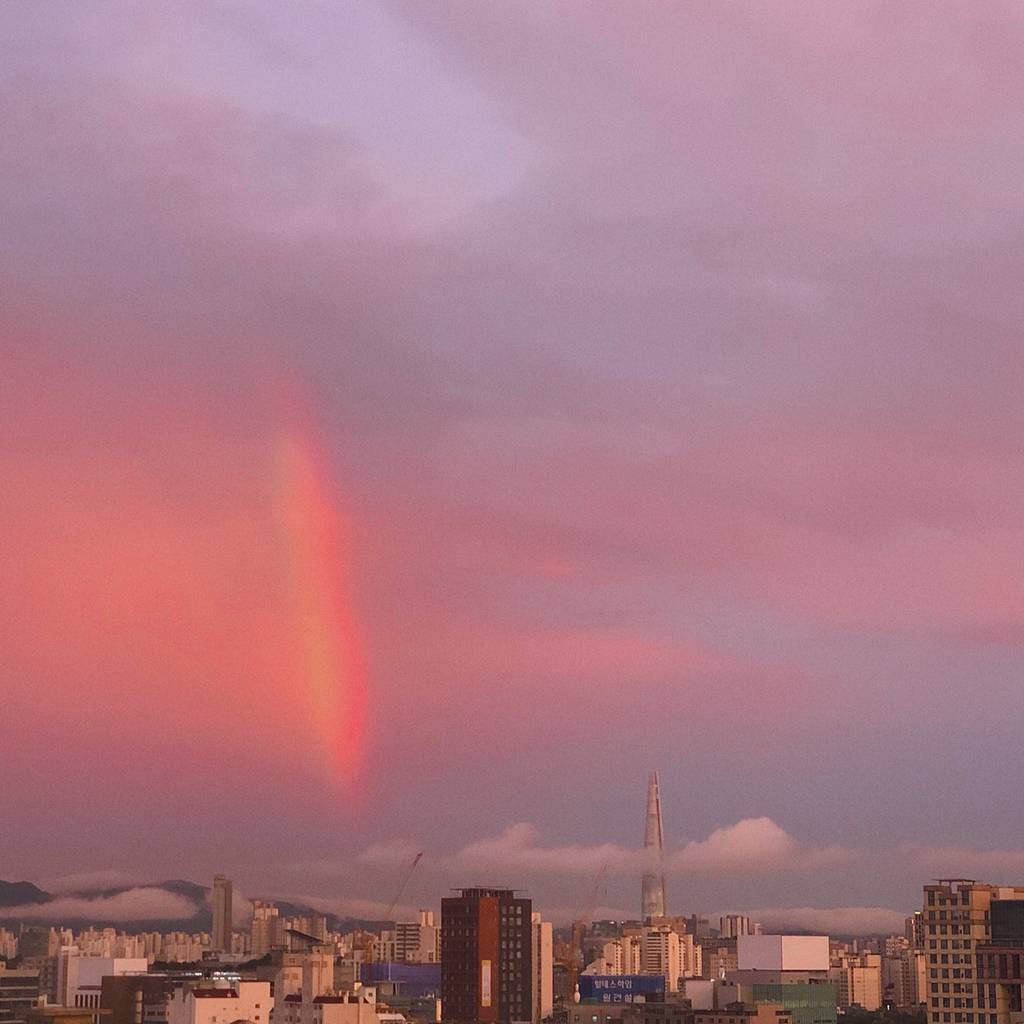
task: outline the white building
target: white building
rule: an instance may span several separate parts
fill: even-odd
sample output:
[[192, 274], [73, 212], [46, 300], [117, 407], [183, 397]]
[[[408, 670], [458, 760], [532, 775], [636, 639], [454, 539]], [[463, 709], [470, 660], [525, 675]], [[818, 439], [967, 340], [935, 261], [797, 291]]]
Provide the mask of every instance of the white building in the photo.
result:
[[828, 936], [756, 935], [738, 935], [737, 942], [738, 970], [793, 971], [828, 971], [830, 964]]
[[845, 1011], [852, 1006], [858, 1006], [867, 1011], [876, 1011], [882, 1006], [882, 958], [879, 954], [869, 953], [863, 953], [853, 956], [841, 956], [838, 963], [829, 969], [829, 978], [836, 986], [838, 1008]]
[[536, 1024], [553, 1013], [553, 939], [551, 923], [542, 921], [540, 913], [535, 911], [532, 915], [532, 961], [533, 1019]]
[[168, 1003], [166, 1024], [232, 1024], [239, 1021], [247, 1021], [253, 1024], [268, 1024], [274, 1004], [270, 982], [258, 981], [239, 981], [231, 988], [208, 985], [186, 986], [176, 990]]
[[299, 995], [288, 995], [280, 1005], [281, 1016], [275, 1024], [380, 1024], [376, 1008], [377, 997], [375, 988], [361, 987], [355, 991], [338, 994], [320, 995], [311, 1000], [305, 1000]]
[[420, 910], [418, 922], [397, 922], [394, 929], [382, 931], [380, 940], [378, 957], [383, 960], [413, 963], [440, 963], [440, 929], [436, 923], [433, 911]]
[[101, 956], [83, 956], [76, 946], [61, 950], [58, 971], [57, 996], [59, 1004], [68, 1007], [99, 1009], [103, 977], [146, 973], [149, 967], [147, 958], [121, 958]]
[[665, 978], [667, 992], [674, 992], [678, 990], [678, 982], [682, 972], [682, 961], [680, 951], [680, 935], [669, 926], [644, 927], [640, 941], [640, 973], [647, 975], [659, 975]]
[[641, 970], [641, 942], [639, 936], [628, 935], [603, 944], [601, 955], [588, 965], [584, 973], [600, 975], [620, 975], [639, 974]]

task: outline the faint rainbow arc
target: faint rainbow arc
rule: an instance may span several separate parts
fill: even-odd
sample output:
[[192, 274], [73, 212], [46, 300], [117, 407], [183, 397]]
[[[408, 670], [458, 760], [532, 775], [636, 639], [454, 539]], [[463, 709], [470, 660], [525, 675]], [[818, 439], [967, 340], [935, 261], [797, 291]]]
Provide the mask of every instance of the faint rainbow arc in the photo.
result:
[[310, 713], [334, 780], [350, 797], [357, 797], [365, 762], [368, 677], [360, 632], [350, 597], [350, 567], [344, 519], [319, 440], [311, 425], [293, 414], [278, 436], [277, 457], [281, 513], [287, 549], [293, 612], [302, 662], [302, 672]]

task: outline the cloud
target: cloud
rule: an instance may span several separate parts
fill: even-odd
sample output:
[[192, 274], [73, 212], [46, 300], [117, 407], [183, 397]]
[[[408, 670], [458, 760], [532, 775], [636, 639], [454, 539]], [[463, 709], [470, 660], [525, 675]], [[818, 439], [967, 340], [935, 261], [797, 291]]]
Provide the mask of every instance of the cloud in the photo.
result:
[[543, 847], [537, 843], [539, 830], [530, 823], [521, 822], [509, 826], [499, 836], [478, 840], [463, 847], [452, 857], [452, 862], [461, 869], [484, 872], [558, 874], [594, 874], [604, 866], [613, 871], [635, 868], [645, 863], [643, 851], [628, 850], [614, 844], [603, 844], [595, 846], [573, 845], [557, 847]]
[[731, 826], [714, 830], [707, 839], [689, 843], [668, 858], [669, 868], [682, 872], [723, 872], [804, 871], [845, 862], [853, 856], [852, 852], [836, 846], [820, 847], [801, 843], [770, 818], [761, 817], [744, 819]]
[[[802, 844], [768, 817], [743, 819], [732, 826], [717, 829], [704, 840], [691, 842], [665, 858], [666, 871], [680, 873], [757, 872], [782, 869], [805, 870], [840, 862], [851, 857], [850, 852], [837, 847], [818, 847]], [[592, 873], [603, 866], [613, 872], [643, 869], [650, 859], [643, 850], [631, 850], [616, 845], [543, 847], [537, 844], [538, 830], [527, 822], [508, 827], [499, 837], [477, 841], [461, 849], [454, 859], [460, 866], [484, 869], [492, 868], [546, 872]]]
[[[849, 861], [855, 854], [838, 846], [817, 846], [800, 842], [768, 817], [742, 819], [734, 825], [715, 830], [706, 839], [692, 842], [665, 856], [665, 871], [678, 874], [754, 874], [773, 871], [804, 872]], [[485, 872], [592, 875], [602, 868], [613, 874], [642, 871], [650, 862], [650, 855], [642, 849], [629, 849], [616, 844], [544, 846], [539, 843], [540, 832], [533, 824], [522, 822], [508, 826], [499, 836], [481, 839], [464, 846], [450, 860], [458, 868]]]
[[118, 869], [108, 869], [66, 875], [42, 881], [41, 885], [44, 890], [54, 893], [86, 893], [117, 888], [138, 887], [143, 883], [142, 879], [130, 872]]
[[0, 913], [5, 918], [49, 920], [54, 921], [80, 920], [95, 921], [140, 921], [164, 919], [187, 919], [195, 915], [199, 908], [185, 897], [154, 887], [139, 887], [108, 897], [87, 898], [61, 897], [44, 904], [0, 908]]
[[889, 934], [903, 934], [906, 912], [890, 908], [865, 906], [867, 907], [837, 907], [833, 908], [791, 907], [749, 909], [738, 911], [760, 923], [766, 932], [779, 933], [794, 931], [836, 935], [843, 934], [865, 935], [878, 933]]
[[341, 899], [309, 895], [295, 895], [281, 898], [307, 905], [317, 912], [334, 914], [338, 916], [375, 921], [385, 920], [416, 921], [419, 908], [411, 904], [397, 904], [392, 907], [382, 900], [353, 898]]

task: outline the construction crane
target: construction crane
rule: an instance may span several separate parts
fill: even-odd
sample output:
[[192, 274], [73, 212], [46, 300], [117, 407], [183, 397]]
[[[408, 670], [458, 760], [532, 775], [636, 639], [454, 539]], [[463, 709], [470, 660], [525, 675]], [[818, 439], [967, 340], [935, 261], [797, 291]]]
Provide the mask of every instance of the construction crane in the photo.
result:
[[[387, 908], [384, 917], [384, 922], [391, 922], [393, 913], [415, 869], [423, 856], [422, 851], [416, 853], [410, 865], [405, 872], [396, 893]], [[363, 938], [362, 946], [364, 962], [369, 962], [375, 959], [375, 948], [381, 936], [371, 933], [366, 933]]]
[[397, 892], [389, 905], [385, 914], [385, 920], [390, 920], [395, 908], [403, 893], [412, 875], [423, 856], [422, 851], [416, 853], [410, 865], [403, 876]]

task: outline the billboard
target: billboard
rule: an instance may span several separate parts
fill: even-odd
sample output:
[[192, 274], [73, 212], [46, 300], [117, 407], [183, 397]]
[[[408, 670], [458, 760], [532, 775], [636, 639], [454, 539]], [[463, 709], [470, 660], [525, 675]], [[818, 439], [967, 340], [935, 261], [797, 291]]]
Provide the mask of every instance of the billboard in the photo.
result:
[[481, 961], [481, 1007], [490, 1007], [492, 1003], [492, 990], [491, 986], [492, 976], [492, 962], [488, 959]]
[[623, 1003], [653, 1001], [664, 1001], [665, 981], [664, 976], [646, 975], [584, 975], [578, 977], [578, 986], [581, 1003]]
[[828, 971], [830, 963], [828, 936], [763, 935], [740, 935], [737, 940], [738, 966], [740, 970], [794, 971]]

